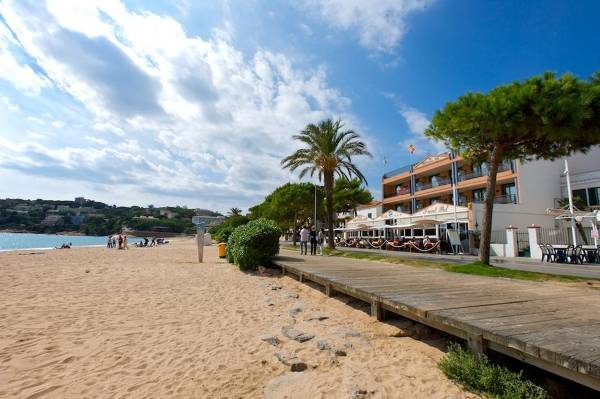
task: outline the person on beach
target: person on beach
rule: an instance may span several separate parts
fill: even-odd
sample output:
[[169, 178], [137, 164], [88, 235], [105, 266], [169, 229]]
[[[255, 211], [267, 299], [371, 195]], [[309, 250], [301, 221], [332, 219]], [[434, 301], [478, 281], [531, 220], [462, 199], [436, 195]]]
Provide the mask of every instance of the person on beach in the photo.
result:
[[112, 235], [109, 235], [108, 237], [107, 248], [112, 248]]
[[316, 255], [317, 247], [317, 234], [316, 230], [314, 226], [312, 226], [311, 229], [310, 234], [311, 254], [312, 255]]
[[123, 249], [123, 235], [121, 234], [119, 234], [118, 239], [118, 249]]
[[308, 242], [310, 235], [310, 231], [304, 225], [300, 232], [300, 243], [301, 255], [307, 255], [308, 246]]
[[324, 228], [321, 228], [318, 233], [317, 236], [317, 241], [319, 246], [320, 252], [321, 257], [322, 255], [323, 257], [324, 253], [325, 233]]
[[123, 235], [123, 249], [128, 249], [128, 240], [127, 235]]
[[112, 236], [112, 248], [116, 248], [117, 246], [117, 238], [114, 236]]

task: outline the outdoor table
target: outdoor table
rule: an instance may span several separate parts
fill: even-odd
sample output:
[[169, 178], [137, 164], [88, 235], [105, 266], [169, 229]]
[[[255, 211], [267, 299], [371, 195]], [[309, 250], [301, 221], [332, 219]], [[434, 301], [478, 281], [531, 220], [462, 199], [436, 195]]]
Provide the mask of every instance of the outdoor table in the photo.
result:
[[[592, 260], [587, 263], [594, 263], [598, 259], [593, 259], [596, 255], [595, 256], [596, 247], [592, 245], [581, 245], [582, 249], [586, 252], [586, 260]], [[558, 244], [560, 245], [551, 245], [556, 250], [558, 258], [562, 258], [563, 260], [568, 262], [568, 259], [566, 259], [565, 252], [569, 245]]]

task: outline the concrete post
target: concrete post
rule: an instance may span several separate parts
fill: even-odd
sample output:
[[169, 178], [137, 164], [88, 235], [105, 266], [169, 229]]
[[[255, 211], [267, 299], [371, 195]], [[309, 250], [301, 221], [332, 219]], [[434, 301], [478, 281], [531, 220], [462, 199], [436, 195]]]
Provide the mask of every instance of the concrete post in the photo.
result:
[[536, 259], [541, 259], [542, 255], [542, 252], [539, 246], [540, 242], [540, 227], [538, 226], [532, 225], [528, 227], [528, 233], [530, 249], [530, 257]]
[[506, 228], [507, 241], [506, 248], [506, 257], [518, 257], [518, 248], [517, 233], [518, 229], [511, 225]]
[[196, 240], [198, 253], [198, 259], [199, 263], [203, 263], [203, 258], [204, 238], [204, 228], [202, 228], [198, 227], [196, 236]]

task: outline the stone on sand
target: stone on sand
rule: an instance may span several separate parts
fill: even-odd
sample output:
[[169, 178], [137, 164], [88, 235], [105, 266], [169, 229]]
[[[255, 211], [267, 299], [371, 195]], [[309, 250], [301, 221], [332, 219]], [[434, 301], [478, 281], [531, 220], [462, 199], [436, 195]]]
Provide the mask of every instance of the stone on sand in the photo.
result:
[[270, 334], [265, 334], [260, 337], [261, 340], [270, 344], [274, 346], [278, 346], [280, 342], [278, 338], [274, 335]]
[[300, 343], [305, 342], [314, 338], [314, 334], [305, 333], [300, 331], [296, 329], [291, 326], [284, 326], [283, 328], [282, 326], [282, 331], [283, 335], [290, 339], [292, 339]]
[[302, 362], [298, 357], [292, 354], [288, 354], [281, 352], [277, 352], [275, 356], [276, 356], [279, 361], [285, 365], [290, 367], [290, 371], [295, 372], [300, 372], [306, 370], [307, 366], [306, 363]]
[[290, 309], [288, 313], [293, 317], [297, 316], [300, 312], [302, 312], [304, 308], [304, 304], [300, 302], [298, 302]]
[[330, 318], [329, 317], [329, 316], [322, 313], [317, 313], [306, 316], [304, 319], [304, 321], [322, 321]]
[[337, 331], [337, 335], [343, 338], [354, 337], [359, 337], [361, 334], [357, 331], [351, 328], [344, 328]]

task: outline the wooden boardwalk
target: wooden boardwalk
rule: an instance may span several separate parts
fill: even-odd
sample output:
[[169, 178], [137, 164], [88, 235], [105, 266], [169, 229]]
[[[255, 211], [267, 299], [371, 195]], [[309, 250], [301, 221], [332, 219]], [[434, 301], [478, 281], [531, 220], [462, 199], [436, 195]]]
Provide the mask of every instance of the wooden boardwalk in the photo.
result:
[[274, 261], [284, 272], [296, 275], [300, 281], [309, 280], [324, 286], [328, 296], [339, 292], [371, 303], [371, 314], [379, 319], [385, 318], [385, 312], [392, 312], [464, 339], [475, 350], [484, 351], [490, 349], [513, 357], [600, 391], [600, 290], [564, 287], [557, 284], [484, 277], [445, 272], [437, 269], [415, 267], [336, 257], [304, 256], [285, 252]]

